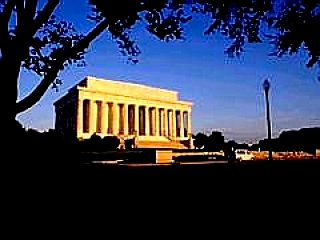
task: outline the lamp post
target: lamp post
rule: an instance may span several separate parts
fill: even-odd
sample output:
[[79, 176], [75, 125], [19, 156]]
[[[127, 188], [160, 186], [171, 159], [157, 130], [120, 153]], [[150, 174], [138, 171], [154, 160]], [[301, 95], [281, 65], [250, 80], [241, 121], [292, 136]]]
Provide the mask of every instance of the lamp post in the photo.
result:
[[271, 137], [271, 125], [270, 114], [269, 97], [270, 82], [266, 79], [263, 84], [264, 92], [265, 90], [266, 103], [266, 107], [267, 123], [268, 141], [269, 161], [270, 160], [272, 160]]

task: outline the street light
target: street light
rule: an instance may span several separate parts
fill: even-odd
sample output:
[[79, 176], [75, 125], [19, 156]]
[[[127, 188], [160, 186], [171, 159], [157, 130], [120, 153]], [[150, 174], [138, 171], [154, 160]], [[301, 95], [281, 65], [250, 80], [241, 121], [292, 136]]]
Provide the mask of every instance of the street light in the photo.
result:
[[266, 108], [267, 122], [268, 140], [269, 159], [270, 160], [272, 160], [271, 137], [271, 127], [270, 114], [269, 97], [268, 98], [270, 86], [270, 82], [266, 79], [263, 84], [263, 87], [265, 91], [266, 103]]

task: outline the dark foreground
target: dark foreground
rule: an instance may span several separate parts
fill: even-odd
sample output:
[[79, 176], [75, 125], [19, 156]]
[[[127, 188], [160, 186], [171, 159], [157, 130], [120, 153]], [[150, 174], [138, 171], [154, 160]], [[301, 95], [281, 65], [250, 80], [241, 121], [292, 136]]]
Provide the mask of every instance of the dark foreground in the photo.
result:
[[18, 176], [22, 178], [26, 181], [33, 179], [39, 181], [43, 179], [55, 181], [72, 179], [76, 181], [86, 181], [90, 182], [95, 181], [108, 184], [134, 183], [136, 181], [143, 181], [139, 184], [152, 183], [152, 184], [161, 183], [180, 183], [185, 184], [190, 181], [197, 182], [204, 184], [212, 184], [216, 181], [230, 182], [241, 185], [248, 185], [253, 184], [256, 180], [271, 181], [284, 179], [287, 181], [306, 181], [309, 179], [319, 180], [320, 174], [320, 160], [294, 160], [282, 161], [278, 160], [270, 161], [252, 161], [240, 164], [203, 164], [181, 165], [170, 165], [162, 166], [133, 164], [132, 166], [126, 165], [88, 164], [64, 161], [60, 159], [60, 161], [26, 161], [20, 162], [16, 161], [10, 162], [3, 162], [1, 167], [2, 175], [14, 176]]
[[[170, 216], [175, 213], [185, 219], [191, 218], [190, 214], [195, 213], [202, 215], [199, 219], [205, 220], [214, 218], [225, 224], [234, 223], [236, 215], [244, 220], [250, 212], [255, 214], [250, 221], [266, 220], [272, 218], [272, 223], [279, 220], [283, 225], [283, 218], [278, 218], [279, 214], [288, 218], [295, 215], [299, 212], [313, 212], [318, 205], [318, 194], [320, 179], [320, 161], [302, 160], [304, 161], [266, 161], [241, 164], [185, 165], [177, 166], [152, 166], [136, 167], [92, 164], [90, 165], [60, 162], [31, 162], [3, 164], [1, 168], [2, 183], [1, 194], [12, 207], [9, 211], [25, 216], [25, 221], [30, 223], [30, 216], [36, 217], [37, 221], [47, 223], [42, 219], [58, 219], [67, 221], [68, 227], [71, 221], [65, 218], [66, 213], [72, 219], [79, 218], [86, 222], [93, 221], [94, 217], [86, 218], [83, 213], [100, 214], [102, 219], [108, 218], [120, 225], [130, 217], [130, 223], [141, 223], [140, 219], [147, 211], [147, 216], [142, 221], [151, 223], [153, 218], [166, 220], [170, 229], [176, 224]], [[35, 216], [35, 209], [41, 213]], [[119, 218], [110, 217], [110, 213]]]
[[[74, 207], [80, 211], [83, 207], [90, 208], [94, 207], [101, 208], [102, 206], [114, 209], [121, 209], [125, 206], [131, 209], [140, 209], [137, 206], [154, 210], [163, 205], [180, 206], [186, 209], [192, 207], [211, 206], [221, 210], [220, 204], [224, 206], [222, 210], [227, 206], [240, 207], [256, 204], [264, 209], [271, 203], [280, 206], [289, 204], [296, 208], [301, 200], [308, 202], [317, 199], [320, 180], [320, 161], [302, 160], [304, 161], [265, 161], [242, 164], [182, 165], [172, 166], [152, 166], [136, 167], [96, 164], [87, 165], [83, 164], [65, 164], [42, 162], [25, 164], [10, 164], [1, 168], [1, 174], [4, 179], [3, 183], [8, 193], [6, 195], [18, 202], [24, 199], [33, 204], [43, 201], [51, 201]], [[309, 206], [303, 203], [303, 207]]]

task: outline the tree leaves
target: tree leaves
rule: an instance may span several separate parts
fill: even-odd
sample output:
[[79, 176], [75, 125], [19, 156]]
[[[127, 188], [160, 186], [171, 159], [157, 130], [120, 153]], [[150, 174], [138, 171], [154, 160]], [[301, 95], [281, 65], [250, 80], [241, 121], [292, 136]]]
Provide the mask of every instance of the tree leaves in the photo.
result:
[[[283, 5], [276, 5], [273, 0], [246, 0], [242, 1], [228, 0], [147, 0], [113, 1], [111, 5], [99, 0], [90, 0], [89, 4], [93, 7], [92, 14], [88, 16], [89, 20], [94, 21], [99, 27], [99, 23], [103, 23], [99, 29], [99, 33], [86, 42], [82, 42], [81, 47], [69, 52], [84, 36], [78, 33], [72, 23], [63, 20], [59, 20], [54, 16], [41, 26], [31, 40], [27, 39], [28, 54], [22, 62], [22, 66], [42, 77], [46, 76], [51, 69], [58, 69], [62, 70], [71, 65], [81, 67], [85, 66], [84, 56], [86, 52], [83, 48], [87, 48], [92, 40], [106, 28], [118, 45], [121, 54], [127, 57], [128, 61], [134, 64], [138, 63], [138, 57], [141, 52], [131, 32], [136, 23], [143, 21], [146, 25], [147, 31], [162, 41], [168, 42], [174, 40], [184, 40], [184, 26], [191, 20], [193, 15], [209, 16], [208, 27], [204, 30], [204, 34], [213, 34], [219, 32], [232, 40], [231, 45], [227, 47], [225, 51], [230, 57], [239, 56], [243, 51], [245, 43], [259, 43], [266, 38], [275, 48], [271, 55], [280, 57], [286, 54], [297, 54], [302, 48], [308, 52], [309, 58], [307, 68], [319, 63], [320, 51], [320, 35], [316, 34], [316, 30], [320, 24], [320, 1], [295, 0], [285, 1]], [[9, 41], [15, 42], [16, 38], [16, 28], [9, 26]], [[264, 27], [267, 27], [268, 33], [264, 33]], [[4, 8], [0, 8], [0, 16]]]
[[[38, 75], [42, 77], [46, 76], [49, 71], [55, 66], [57, 60], [65, 57], [66, 51], [72, 48], [83, 36], [77, 32], [72, 23], [58, 20], [55, 16], [52, 16], [48, 22], [42, 26], [34, 37], [33, 37], [30, 45], [29, 54], [26, 58], [22, 63], [22, 66], [29, 70], [34, 72]], [[82, 51], [77, 53], [78, 54], [68, 56], [67, 60], [64, 64], [60, 66], [60, 71], [67, 67], [71, 65], [76, 64], [77, 67], [81, 67], [85, 66], [84, 55], [86, 51]], [[53, 84], [53, 88], [57, 88], [61, 83], [58, 78]]]
[[[143, 12], [144, 20], [147, 24], [147, 31], [161, 40], [166, 42], [179, 39], [183, 39], [183, 25], [187, 23], [191, 20], [193, 14], [200, 14], [210, 16], [210, 21], [207, 28], [203, 33], [207, 35], [219, 32], [225, 36], [233, 40], [231, 45], [227, 47], [225, 51], [230, 57], [239, 56], [243, 50], [244, 43], [261, 43], [266, 38], [276, 49], [269, 55], [280, 57], [287, 53], [290, 55], [298, 53], [303, 45], [310, 54], [310, 58], [307, 64], [308, 67], [317, 63], [320, 52], [320, 48], [318, 35], [313, 33], [320, 23], [319, 18], [320, 1], [295, 0], [289, 1], [284, 1], [281, 5], [277, 1], [267, 0], [247, 0], [243, 1], [227, 0], [196, 0], [192, 1], [182, 0], [176, 0], [172, 1], [164, 0], [157, 1], [139, 0], [134, 0], [127, 3], [125, 8], [120, 0], [111, 6], [104, 5], [100, 0], [91, 0], [90, 4], [94, 5], [95, 12], [101, 18], [102, 16], [110, 20], [110, 27], [108, 29], [115, 39], [121, 39], [122, 43], [118, 45], [122, 53], [131, 57], [132, 52], [136, 57], [138, 53], [132, 50], [132, 40], [127, 30], [131, 28], [136, 22], [142, 20], [139, 17]], [[266, 34], [264, 27], [265, 27], [274, 34]], [[184, 11], [189, 6], [189, 12]], [[124, 43], [128, 40], [128, 44]]]
[[[137, 21], [144, 20], [147, 24], [146, 29], [150, 34], [154, 35], [159, 39], [166, 42], [174, 40], [183, 40], [184, 24], [188, 23], [192, 18], [192, 14], [195, 13], [210, 15], [212, 21], [203, 34], [211, 34], [219, 32], [233, 40], [232, 46], [229, 46], [226, 51], [230, 54], [239, 55], [243, 48], [244, 42], [254, 43], [258, 43], [262, 42], [260, 29], [262, 22], [266, 19], [266, 15], [271, 9], [271, 0], [240, 1], [224, 0], [196, 0], [192, 1], [184, 0], [176, 0], [172, 1], [164, 0], [157, 1], [139, 0], [133, 0], [124, 4], [120, 1], [116, 2], [111, 6], [102, 4], [102, 1], [96, 0], [92, 0], [88, 2], [94, 6], [93, 11], [95, 15], [88, 18], [91, 20], [101, 20], [102, 17], [108, 20], [109, 24], [108, 30], [112, 35], [114, 39], [120, 39], [123, 43], [118, 45], [122, 53], [124, 52], [131, 57], [131, 53], [137, 54], [131, 47], [132, 40], [128, 31], [134, 26]], [[123, 42], [129, 41], [127, 45]], [[145, 16], [142, 20], [140, 16]], [[125, 46], [129, 46], [128, 50]]]
[[59, 90], [59, 86], [63, 84], [63, 82], [60, 78], [56, 78], [54, 82], [52, 84], [52, 89], [54, 89], [57, 93]]
[[308, 52], [309, 58], [306, 65], [309, 68], [313, 66], [317, 63], [319, 63], [320, 52], [320, 48], [319, 44], [320, 38], [316, 31], [320, 24], [320, 19], [319, 10], [315, 9], [319, 7], [319, 2], [311, 4], [309, 1], [301, 1], [301, 4], [296, 4], [295, 2], [287, 4], [279, 13], [277, 16], [272, 18], [273, 25], [271, 26], [275, 29], [275, 33], [271, 38], [273, 39], [269, 42], [274, 45], [274, 56], [280, 57], [286, 54], [292, 55], [298, 53], [302, 48]]
[[136, 43], [132, 38], [129, 31], [139, 21], [145, 21], [147, 25], [146, 29], [150, 33], [156, 36], [161, 40], [166, 42], [177, 39], [183, 39], [182, 33], [184, 29], [180, 26], [191, 20], [191, 16], [186, 15], [183, 8], [185, 1], [177, 0], [173, 1], [163, 0], [156, 1], [144, 0], [137, 0], [127, 1], [125, 4], [121, 1], [115, 2], [111, 5], [105, 5], [100, 1], [96, 0], [92, 0], [88, 2], [94, 6], [93, 13], [88, 19], [95, 21], [101, 21], [101, 17], [107, 20], [109, 24], [108, 30], [114, 39], [116, 40], [122, 54], [127, 56], [129, 61], [130, 62], [137, 63], [137, 58], [140, 53], [140, 50]]

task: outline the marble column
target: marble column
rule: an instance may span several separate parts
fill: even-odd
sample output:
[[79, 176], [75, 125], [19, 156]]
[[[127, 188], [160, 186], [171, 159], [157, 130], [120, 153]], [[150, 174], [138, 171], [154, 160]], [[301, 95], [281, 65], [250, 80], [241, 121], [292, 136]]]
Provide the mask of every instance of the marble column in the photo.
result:
[[120, 131], [118, 132], [123, 134], [124, 132], [124, 128], [123, 130], [124, 124], [124, 106], [123, 104], [119, 104], [118, 107], [119, 108], [118, 115], [119, 113], [118, 118], [119, 130]]
[[82, 128], [81, 132], [85, 133], [89, 133], [90, 127], [89, 129], [90, 121], [89, 123], [90, 119], [90, 100], [86, 100], [88, 99], [82, 101], [83, 108], [82, 106]]
[[163, 124], [162, 126], [163, 121], [162, 108], [160, 108], [157, 110], [158, 114], [158, 121], [157, 125], [158, 129], [158, 132], [160, 136], [163, 136]]
[[168, 123], [167, 110], [165, 109], [163, 109], [163, 134], [164, 136], [168, 136]]
[[70, 123], [71, 127], [70, 125], [70, 130], [73, 131], [75, 130], [74, 125], [74, 116], [75, 118], [74, 113], [74, 104], [73, 101], [70, 105]]
[[168, 118], [169, 118], [169, 113], [167, 109], [165, 109], [165, 114], [164, 112], [165, 120], [164, 118], [165, 123], [165, 127], [166, 127], [165, 131], [166, 135], [164, 136], [170, 136], [170, 131], [169, 126], [170, 122]]
[[119, 131], [119, 115], [118, 117], [119, 109], [118, 104], [113, 102], [112, 105], [112, 134], [114, 135], [118, 135]]
[[157, 112], [158, 109], [155, 107], [153, 108], [151, 109], [153, 109], [152, 112], [153, 116], [152, 114], [152, 118], [153, 124], [152, 122], [153, 126], [153, 136], [156, 136], [157, 134], [157, 133], [159, 126], [158, 128], [157, 124], [159, 120], [157, 120], [157, 116], [159, 116], [159, 114]]
[[150, 130], [149, 132], [150, 127], [149, 118], [149, 107], [147, 106], [145, 106], [145, 136], [149, 136], [150, 134]]
[[161, 113], [161, 108], [159, 109], [158, 107], [157, 110], [157, 117], [156, 115], [157, 119], [157, 123], [156, 121], [157, 129], [157, 136], [162, 136], [162, 131], [161, 126], [163, 125], [161, 125], [163, 120], [162, 117]]
[[139, 105], [134, 105], [134, 132], [135, 130], [137, 137], [139, 134], [139, 121], [140, 123], [139, 118]]
[[165, 127], [166, 118], [165, 109], [161, 109], [161, 120], [162, 118], [161, 127], [161, 132], [162, 136], [166, 136], [166, 132]]
[[62, 130], [63, 122], [63, 113], [61, 107], [59, 110], [59, 126], [58, 124], [59, 127], [60, 132]]
[[128, 135], [128, 120], [129, 122], [128, 113], [128, 104], [123, 104], [123, 125], [124, 135]]
[[113, 132], [112, 127], [113, 129], [112, 118], [113, 117], [112, 114], [113, 114], [112, 109], [113, 111], [112, 107], [113, 107], [112, 103], [109, 102], [107, 103], [108, 107], [108, 116], [107, 120], [108, 124], [107, 132], [108, 134], [112, 134]]
[[89, 132], [91, 135], [95, 133], [96, 131], [97, 109], [97, 104], [95, 100], [90, 100], [90, 109], [89, 113], [90, 111], [89, 117], [90, 121], [89, 119]]
[[55, 109], [55, 129], [58, 130], [59, 128], [59, 111], [57, 107]]
[[154, 127], [156, 119], [155, 118], [155, 108], [151, 107], [153, 108], [150, 108], [149, 114], [152, 114], [149, 116], [150, 122], [150, 135], [153, 136], [155, 135], [155, 130], [154, 132], [155, 125]]
[[172, 110], [167, 110], [168, 112], [168, 136], [172, 137], [172, 117], [173, 119], [172, 114]]
[[64, 107], [65, 117], [65, 122], [66, 126], [65, 130], [68, 130], [69, 124], [69, 117], [68, 106], [66, 106]]
[[103, 134], [107, 134], [108, 130], [107, 132], [108, 126], [108, 104], [102, 101], [101, 106], [101, 133]]
[[159, 108], [155, 107], [154, 109], [155, 117], [155, 132], [156, 134], [154, 135], [159, 136]]
[[176, 124], [177, 120], [176, 122], [176, 111], [174, 108], [172, 111], [172, 137], [175, 138], [176, 138], [176, 129], [177, 131], [176, 126], [177, 128]]
[[187, 115], [188, 113], [187, 118], [187, 124], [188, 134], [192, 134], [191, 121], [191, 111], [188, 111]]
[[100, 133], [102, 132], [101, 125], [101, 101], [97, 101], [95, 102], [96, 106], [96, 115], [95, 130], [96, 133]]
[[184, 137], [184, 123], [183, 110], [180, 110], [180, 138]]

